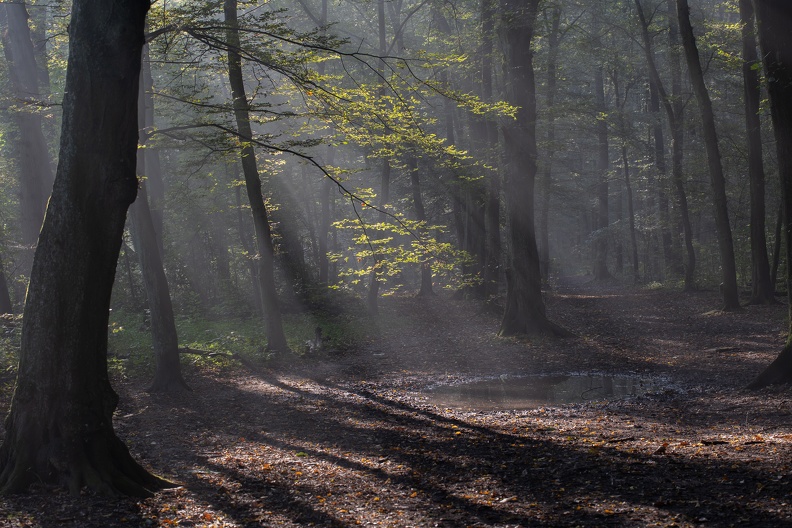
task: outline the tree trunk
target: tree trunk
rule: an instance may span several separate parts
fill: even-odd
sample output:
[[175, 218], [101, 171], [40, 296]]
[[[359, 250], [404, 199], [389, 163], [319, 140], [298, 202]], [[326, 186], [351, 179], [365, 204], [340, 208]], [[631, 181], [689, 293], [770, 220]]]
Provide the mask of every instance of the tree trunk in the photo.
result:
[[595, 69], [594, 87], [597, 110], [596, 134], [597, 138], [597, 175], [598, 181], [596, 194], [597, 198], [597, 205], [594, 246], [595, 250], [593, 270], [595, 280], [606, 280], [612, 277], [607, 267], [608, 247], [609, 203], [609, 186], [608, 182], [609, 152], [607, 123], [603, 117], [606, 112], [604, 90], [604, 78], [602, 65], [598, 65]]
[[765, 179], [762, 154], [762, 144], [760, 114], [760, 82], [758, 73], [754, 68], [759, 62], [756, 47], [756, 38], [754, 28], [754, 15], [751, 0], [739, 0], [740, 17], [742, 26], [743, 63], [742, 68], [744, 89], [745, 120], [748, 149], [748, 169], [750, 185], [750, 230], [752, 269], [752, 289], [749, 304], [772, 304], [776, 302], [774, 295], [774, 285], [771, 281], [765, 232], [766, 219], [765, 196]]
[[[158, 153], [149, 151], [146, 147], [148, 130], [153, 128], [153, 111], [148, 113], [147, 108], [153, 108], [153, 85], [147, 84], [151, 81], [150, 66], [147, 60], [147, 54], [144, 49], [144, 58], [141, 69], [141, 80], [138, 104], [139, 142], [140, 147], [137, 152], [137, 171], [143, 178], [140, 183], [137, 198], [131, 209], [131, 216], [136, 249], [140, 265], [150, 313], [152, 341], [155, 361], [155, 375], [149, 391], [170, 391], [189, 390], [182, 377], [177, 333], [168, 283], [164, 269], [161, 250], [162, 244], [158, 242], [157, 235], [148, 202], [147, 185], [148, 178], [161, 167], [158, 161], [154, 162], [153, 157], [158, 157]], [[154, 176], [161, 180], [161, 174]]]
[[684, 266], [684, 287], [687, 292], [695, 289], [695, 268], [696, 264], [695, 251], [693, 245], [693, 236], [686, 193], [684, 187], [683, 146], [683, 112], [684, 108], [680, 93], [681, 89], [681, 80], [679, 60], [677, 49], [678, 30], [672, 8], [672, 0], [668, 0], [669, 27], [670, 63], [672, 82], [672, 92], [669, 96], [664, 87], [657, 69], [648, 28], [648, 23], [644, 15], [640, 0], [635, 0], [638, 15], [640, 23], [644, 48], [651, 79], [660, 96], [668, 118], [672, 141], [672, 179], [678, 203], [680, 220], [682, 225], [686, 254]]
[[550, 268], [549, 215], [552, 185], [553, 160], [555, 151], [555, 135], [554, 110], [558, 71], [558, 54], [560, 39], [560, 29], [561, 9], [556, 5], [553, 9], [551, 28], [548, 40], [547, 85], [546, 107], [547, 111], [547, 141], [546, 158], [543, 165], [542, 178], [542, 195], [538, 220], [539, 228], [540, 273], [544, 281], [548, 280], [550, 273]]
[[[501, 269], [501, 254], [502, 250], [500, 225], [501, 211], [501, 182], [497, 164], [497, 155], [498, 137], [497, 124], [484, 115], [482, 125], [484, 149], [484, 161], [489, 167], [485, 172], [486, 189], [484, 229], [486, 235], [485, 260], [483, 270], [483, 293], [486, 300], [498, 295]], [[481, 66], [482, 98], [485, 103], [493, 103], [492, 70], [492, 62], [494, 31], [494, 0], [481, 0], [482, 42], [481, 54], [482, 62]]]
[[2, 259], [0, 259], [0, 314], [13, 314], [13, 304], [11, 300], [7, 277]]
[[689, 16], [688, 0], [677, 0], [677, 11], [681, 35], [690, 77], [700, 110], [712, 188], [715, 213], [715, 219], [718, 236], [723, 281], [721, 287], [724, 305], [723, 309], [729, 311], [738, 310], [740, 307], [733, 242], [728, 215], [728, 206], [726, 192], [726, 183], [722, 165], [712, 105], [704, 79], [700, 60]]
[[634, 210], [632, 189], [630, 175], [630, 168], [628, 158], [628, 152], [626, 142], [622, 147], [622, 159], [626, 192], [629, 226], [629, 231], [631, 246], [632, 260], [633, 282], [637, 285], [640, 281], [639, 266], [638, 249], [635, 224], [635, 215]]
[[53, 181], [51, 162], [48, 148], [42, 129], [42, 121], [36, 107], [40, 99], [39, 74], [35, 58], [34, 47], [28, 25], [28, 14], [24, 4], [15, 2], [0, 5], [1, 15], [6, 27], [2, 28], [2, 40], [4, 52], [8, 65], [8, 72], [16, 109], [12, 113], [19, 139], [16, 151], [19, 165], [20, 203], [20, 221], [23, 244], [30, 250], [22, 260], [24, 273], [29, 273], [32, 262], [32, 249], [37, 242]]
[[[420, 176], [418, 170], [417, 159], [411, 155], [407, 161], [407, 167], [410, 173], [412, 194], [413, 196], [413, 204], [416, 220], [420, 222], [426, 222], [426, 216], [420, 186]], [[424, 297], [434, 295], [432, 284], [432, 273], [430, 261], [420, 262], [421, 268], [421, 284], [418, 296]], [[420, 232], [424, 234], [425, 230], [422, 226]]]
[[768, 385], [792, 382], [792, 268], [789, 264], [792, 260], [792, 92], [788, 89], [792, 82], [792, 4], [785, 0], [755, 0], [754, 4], [758, 30], [769, 94], [771, 114], [775, 136], [785, 229], [784, 234], [787, 264], [786, 277], [789, 312], [789, 331], [787, 341], [781, 353], [760, 375], [749, 384], [749, 388], [760, 388]]
[[[664, 268], [670, 268], [675, 275], [684, 275], [684, 266], [680, 254], [674, 250], [670, 228], [671, 223], [668, 194], [668, 173], [666, 160], [665, 139], [661, 119], [659, 115], [660, 105], [659, 92], [654, 80], [649, 80], [649, 108], [654, 117], [652, 129], [654, 164], [658, 172], [657, 191], [659, 224], [659, 237], [663, 252]], [[664, 279], [665, 269], [661, 269], [659, 279]], [[651, 211], [652, 201], [651, 194], [648, 204]]]
[[499, 335], [564, 335], [568, 333], [547, 319], [541, 288], [541, 280], [534, 222], [534, 190], [537, 165], [535, 87], [531, 43], [539, 0], [501, 0], [502, 31], [507, 77], [506, 81], [508, 102], [518, 108], [516, 119], [503, 125], [504, 145], [509, 164], [505, 196], [510, 232], [510, 260], [507, 275], [507, 293], [505, 310]]
[[138, 466], [114, 431], [111, 419], [119, 398], [109, 384], [107, 369], [107, 332], [111, 294], [127, 211], [136, 196], [135, 154], [138, 140], [137, 113], [138, 82], [148, 0], [118, 0], [112, 3], [96, 0], [75, 0], [69, 29], [70, 43], [63, 109], [63, 120], [57, 177], [36, 250], [25, 309], [17, 384], [5, 425], [6, 433], [0, 452], [0, 488], [3, 493], [18, 492], [37, 482], [66, 485], [75, 495], [84, 485], [104, 493], [147, 496], [169, 484]]
[[252, 142], [253, 137], [249, 114], [249, 105], [245, 91], [240, 54], [240, 43], [237, 13], [237, 0], [224, 0], [224, 14], [227, 27], [229, 82], [232, 92], [234, 111], [241, 147], [241, 162], [253, 218], [259, 271], [259, 277], [267, 331], [267, 348], [277, 356], [287, 354], [289, 349], [283, 329], [274, 276], [274, 254], [271, 230], [261, 188], [261, 183]]

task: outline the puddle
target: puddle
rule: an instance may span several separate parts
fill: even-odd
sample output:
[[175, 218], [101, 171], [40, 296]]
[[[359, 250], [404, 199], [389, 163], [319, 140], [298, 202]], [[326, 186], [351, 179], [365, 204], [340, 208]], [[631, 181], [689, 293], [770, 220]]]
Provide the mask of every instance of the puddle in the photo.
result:
[[479, 411], [504, 410], [524, 410], [553, 405], [618, 399], [666, 389], [669, 385], [658, 380], [624, 375], [607, 376], [603, 375], [560, 375], [558, 376], [539, 376], [515, 378], [499, 378], [454, 385], [436, 387], [425, 392], [431, 403], [439, 406], [459, 409]]

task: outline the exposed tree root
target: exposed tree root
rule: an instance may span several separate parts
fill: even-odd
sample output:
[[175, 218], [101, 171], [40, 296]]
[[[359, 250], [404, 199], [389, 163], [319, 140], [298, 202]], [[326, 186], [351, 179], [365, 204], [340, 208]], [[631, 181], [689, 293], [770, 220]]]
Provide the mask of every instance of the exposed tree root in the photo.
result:
[[22, 413], [10, 414], [6, 422], [7, 434], [0, 451], [0, 494], [11, 494], [23, 492], [32, 484], [39, 483], [64, 487], [76, 495], [85, 487], [98, 493], [113, 496], [150, 497], [157, 491], [176, 485], [147, 471], [133, 459], [124, 443], [113, 432], [111, 423], [103, 421], [90, 427], [83, 420], [76, 422], [63, 418], [63, 414], [53, 417], [38, 416]]

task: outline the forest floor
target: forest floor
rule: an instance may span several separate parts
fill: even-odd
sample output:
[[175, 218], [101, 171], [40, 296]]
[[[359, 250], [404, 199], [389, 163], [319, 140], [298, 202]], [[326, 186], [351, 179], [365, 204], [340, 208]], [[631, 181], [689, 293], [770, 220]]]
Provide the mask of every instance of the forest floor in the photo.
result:
[[[378, 336], [352, 354], [302, 360], [298, 365], [279, 369], [192, 371], [188, 380], [194, 391], [187, 394], [148, 394], [142, 380], [120, 381], [116, 429], [140, 462], [180, 485], [146, 500], [111, 499], [85, 492], [81, 498], [43, 487], [31, 495], [0, 498], [0, 526], [146, 527], [361, 526], [792, 526], [792, 390], [789, 386], [750, 392], [743, 388], [781, 349], [786, 333], [787, 306], [750, 306], [740, 313], [722, 313], [716, 292], [683, 293], [665, 290], [630, 289], [614, 284], [595, 286], [578, 279], [557, 287], [547, 297], [549, 315], [578, 337], [530, 342], [496, 337], [498, 317], [442, 295], [430, 299], [388, 298], [375, 325]], [[656, 385], [644, 396], [566, 404], [536, 404], [519, 410], [467, 408], [434, 401], [429, 388], [485, 379], [508, 381], [518, 376], [575, 374], [633, 375]]]

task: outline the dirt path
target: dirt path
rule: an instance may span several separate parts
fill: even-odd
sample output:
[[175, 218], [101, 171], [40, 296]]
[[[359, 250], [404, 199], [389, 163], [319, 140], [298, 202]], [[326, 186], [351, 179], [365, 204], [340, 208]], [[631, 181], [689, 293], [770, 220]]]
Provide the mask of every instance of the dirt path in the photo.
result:
[[[464, 303], [440, 297], [425, 302], [414, 299], [389, 299], [377, 324], [380, 337], [355, 355], [303, 363], [292, 370], [194, 375], [192, 394], [162, 396], [140, 393], [138, 384], [123, 384], [116, 427], [137, 458], [183, 486], [141, 502], [87, 496], [78, 501], [54, 490], [0, 500], [0, 526], [502, 526], [792, 526], [792, 426], [789, 387], [749, 394], [741, 389], [782, 347], [786, 307], [749, 307], [741, 314], [716, 313], [717, 299], [711, 292], [691, 295], [660, 291], [635, 291], [575, 284], [561, 287], [547, 297], [550, 315], [579, 336], [568, 340], [530, 343], [495, 337], [499, 320]], [[436, 385], [504, 375], [560, 374], [573, 372], [629, 373], [666, 378], [670, 389], [631, 399], [511, 411], [475, 412], [433, 406], [421, 390]]]

